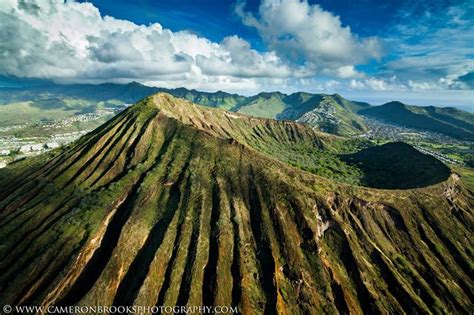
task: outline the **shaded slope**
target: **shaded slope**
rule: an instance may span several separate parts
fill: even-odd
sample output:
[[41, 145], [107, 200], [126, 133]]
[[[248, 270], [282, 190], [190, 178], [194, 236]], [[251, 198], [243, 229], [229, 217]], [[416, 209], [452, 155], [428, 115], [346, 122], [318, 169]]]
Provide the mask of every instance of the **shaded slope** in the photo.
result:
[[355, 165], [363, 171], [364, 177], [362, 180], [364, 186], [379, 188], [391, 189], [404, 188], [402, 189], [422, 187], [435, 184], [446, 180], [450, 175], [450, 169], [434, 157], [423, 154], [408, 144], [400, 142], [388, 143], [384, 145], [365, 149], [353, 154], [343, 156], [343, 160], [352, 165]]
[[[318, 132], [307, 126], [288, 121], [280, 121], [258, 118], [200, 106], [162, 94], [152, 97], [160, 106], [160, 110], [166, 115], [214, 136], [243, 144], [284, 162], [313, 173], [336, 181], [362, 185], [370, 187], [381, 188], [401, 189], [428, 186], [446, 180], [450, 173], [448, 168], [433, 157], [421, 153], [409, 145], [401, 143], [390, 144], [379, 147], [374, 147], [363, 140], [341, 138]], [[359, 153], [360, 148], [366, 149]]]
[[[2, 173], [0, 199], [0, 304], [155, 305], [237, 305], [244, 314], [266, 313], [309, 314], [320, 313], [425, 313], [432, 312], [467, 313], [473, 307], [472, 196], [454, 175], [444, 183], [422, 189], [402, 191], [382, 191], [344, 186], [287, 166], [247, 146], [251, 137], [238, 129], [242, 122], [253, 123], [264, 120], [229, 117], [229, 112], [205, 111], [216, 118], [207, 125], [197, 108], [180, 106], [178, 101], [166, 95], [158, 95], [136, 105], [55, 156], [46, 156], [13, 164], [9, 175]], [[288, 138], [298, 134], [298, 126], [278, 122], [277, 127], [288, 132]], [[224, 132], [236, 129], [231, 139]], [[233, 125], [228, 129], [222, 129], [223, 124]]]

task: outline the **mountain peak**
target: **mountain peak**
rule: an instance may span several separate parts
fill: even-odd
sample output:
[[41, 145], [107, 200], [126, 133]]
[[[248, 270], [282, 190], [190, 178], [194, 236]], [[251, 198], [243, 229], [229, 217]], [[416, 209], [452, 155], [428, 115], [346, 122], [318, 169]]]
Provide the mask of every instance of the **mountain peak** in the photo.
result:
[[176, 97], [166, 92], [159, 92], [146, 98], [140, 102], [136, 104], [138, 110], [143, 110], [147, 108], [154, 108], [159, 110], [161, 114], [182, 121], [188, 121], [199, 112], [206, 110], [203, 108], [198, 110], [199, 105], [196, 105], [184, 99]]
[[[376, 190], [341, 184], [291, 166], [279, 159], [286, 153], [291, 162], [299, 153], [306, 163], [317, 152], [325, 154], [320, 162], [328, 159], [325, 140], [311, 128], [294, 123], [256, 118], [199, 106], [164, 93], [157, 93], [130, 107], [62, 151], [18, 162], [0, 175], [1, 245], [0, 303], [43, 306], [92, 305], [234, 305], [244, 314], [395, 313], [467, 313], [473, 308], [469, 298], [472, 285], [469, 274], [472, 215], [471, 201], [455, 176], [440, 184], [416, 190]], [[370, 167], [379, 167], [370, 151], [353, 157], [356, 163], [366, 161]], [[331, 163], [327, 170], [343, 165]], [[444, 279], [442, 285], [430, 279]]]
[[273, 91], [275, 92], [261, 92], [254, 96], [257, 98], [260, 97], [262, 98], [269, 99], [273, 97], [281, 97], [286, 95], [278, 91]]
[[406, 108], [406, 104], [403, 103], [399, 101], [393, 101], [386, 103], [381, 106], [385, 106], [401, 108]]
[[[472, 309], [469, 250], [472, 221], [472, 201], [458, 178], [444, 178], [450, 175], [442, 163], [404, 144], [388, 144], [349, 154], [348, 150], [358, 150], [361, 142], [319, 133], [309, 126], [286, 121], [258, 118], [199, 105], [160, 91], [127, 108], [98, 128], [66, 147], [41, 156], [16, 162], [0, 173], [0, 304], [49, 306], [86, 305], [235, 305], [241, 314], [400, 313], [467, 313]], [[354, 115], [335, 115], [336, 101], [320, 103], [322, 95], [295, 94], [284, 105], [272, 96], [280, 93], [266, 93], [272, 97], [270, 102], [255, 102], [263, 107], [270, 103], [278, 110], [304, 110], [309, 121], [353, 120]], [[185, 90], [190, 99], [209, 99], [209, 94]], [[133, 86], [139, 83], [133, 83], [126, 93], [141, 95]], [[436, 183], [425, 179], [435, 173]], [[160, 89], [145, 88], [151, 95]]]
[[138, 108], [145, 110], [151, 108], [158, 109], [161, 115], [174, 119], [184, 124], [219, 138], [236, 140], [242, 144], [251, 146], [253, 139], [255, 130], [266, 130], [270, 138], [278, 136], [278, 132], [285, 133], [290, 129], [301, 138], [314, 137], [317, 143], [320, 136], [309, 127], [298, 124], [294, 122], [272, 120], [244, 115], [239, 113], [231, 112], [199, 105], [193, 103], [164, 92], [160, 92], [149, 97], [137, 104]]
[[142, 86], [144, 87], [147, 86], [136, 81], [132, 81], [126, 85], [131, 86]]
[[167, 92], [159, 92], [154, 94], [149, 97], [150, 98], [152, 99], [154, 104], [158, 106], [169, 103], [170, 102], [176, 103], [180, 103], [184, 101], [183, 99], [176, 97], [171, 94]]

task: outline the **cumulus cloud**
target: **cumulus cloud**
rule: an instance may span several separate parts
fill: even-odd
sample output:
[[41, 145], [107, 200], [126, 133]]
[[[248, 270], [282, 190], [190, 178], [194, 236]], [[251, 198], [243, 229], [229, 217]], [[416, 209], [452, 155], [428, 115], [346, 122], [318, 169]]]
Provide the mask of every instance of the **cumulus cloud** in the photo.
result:
[[[257, 30], [266, 46], [266, 51], [257, 51], [243, 38], [230, 34], [218, 43], [187, 31], [172, 31], [159, 24], [142, 25], [108, 16], [103, 16], [92, 3], [60, 0], [1, 0], [0, 5], [0, 75], [15, 76], [22, 78], [45, 78], [67, 83], [85, 82], [89, 83], [138, 81], [146, 84], [168, 87], [185, 87], [206, 90], [224, 90], [248, 94], [266, 90], [322, 92], [353, 91], [418, 91], [450, 89], [472, 89], [474, 68], [471, 56], [473, 52], [469, 45], [473, 24], [467, 17], [465, 8], [449, 9], [446, 15], [450, 22], [439, 30], [425, 36], [423, 41], [409, 45], [402, 41], [405, 37], [396, 40], [382, 39], [388, 44], [396, 46], [401, 57], [391, 59], [370, 76], [358, 71], [358, 65], [380, 58], [382, 51], [381, 39], [373, 37], [362, 38], [343, 25], [339, 17], [305, 0], [262, 0], [257, 13], [250, 13], [245, 10], [245, 3], [239, 2], [235, 9], [244, 24]], [[396, 31], [410, 39], [421, 32], [417, 25], [407, 26]], [[445, 46], [445, 38], [450, 38], [451, 44]]]
[[126, 82], [133, 80], [159, 83], [164, 86], [179, 86], [202, 87], [214, 89], [240, 85], [244, 88], [264, 84], [274, 78], [287, 78], [298, 74], [298, 69], [287, 65], [273, 52], [260, 53], [252, 49], [249, 43], [236, 36], [227, 37], [219, 44], [186, 31], [174, 32], [164, 28], [158, 23], [145, 26], [107, 16], [102, 16], [97, 8], [92, 4], [58, 0], [5, 0], [0, 3], [0, 74], [22, 77], [45, 78], [60, 80], [64, 82], [101, 82], [105, 81]]
[[363, 75], [363, 74], [357, 71], [354, 66], [350, 65], [347, 65], [345, 66], [340, 67], [337, 69], [337, 73], [340, 78], [351, 78], [362, 77]]
[[259, 53], [251, 48], [248, 42], [234, 35], [224, 39], [220, 45], [220, 50], [216, 53], [211, 53], [209, 57], [201, 55], [196, 55], [196, 63], [201, 69], [204, 74], [215, 75], [223, 74], [238, 77], [275, 77], [284, 78], [293, 75], [293, 71], [278, 58], [273, 52]]
[[236, 6], [236, 12], [241, 17], [244, 24], [256, 28], [271, 50], [276, 51], [279, 56], [295, 63], [304, 62], [310, 67], [328, 72], [343, 72], [343, 75], [347, 75], [350, 66], [364, 62], [373, 58], [377, 59], [381, 56], [382, 50], [380, 42], [374, 37], [368, 38], [360, 38], [351, 32], [350, 27], [342, 25], [340, 18], [316, 5], [311, 5], [305, 0], [263, 0], [259, 8], [259, 16], [255, 16], [251, 13], [244, 11], [245, 3], [242, 2]]
[[172, 32], [157, 23], [145, 26], [107, 16], [102, 16], [99, 11], [92, 3], [60, 0], [5, 0], [0, 3], [0, 74], [34, 78], [45, 78], [67, 82], [127, 82], [134, 80], [169, 86], [203, 87], [207, 89], [217, 89], [232, 86], [237, 89], [240, 83], [243, 89], [250, 87], [263, 88], [269, 84], [286, 84], [286, 80], [311, 77], [320, 74], [342, 78], [354, 78], [362, 76], [355, 70], [354, 63], [376, 56], [379, 52], [377, 40], [373, 39], [358, 39], [348, 28], [342, 26], [339, 18], [317, 6], [311, 6], [307, 3], [293, 0], [283, 1], [263, 1], [260, 10], [260, 20], [254, 19], [248, 14], [243, 12], [245, 24], [256, 26], [268, 45], [268, 51], [260, 52], [252, 49], [250, 43], [235, 35], [226, 37], [219, 44], [186, 31]]
[[25, 77], [79, 79], [115, 78], [128, 80], [143, 76], [180, 73], [190, 70], [191, 57], [176, 51], [170, 42], [171, 32], [165, 30], [158, 24], [147, 26], [139, 26], [127, 21], [101, 16], [97, 8], [90, 3], [63, 2], [58, 0], [46, 1], [28, 1], [29, 6], [25, 6], [26, 0], [18, 2], [7, 0], [0, 5], [1, 33], [0, 31], [1, 52], [0, 73]]

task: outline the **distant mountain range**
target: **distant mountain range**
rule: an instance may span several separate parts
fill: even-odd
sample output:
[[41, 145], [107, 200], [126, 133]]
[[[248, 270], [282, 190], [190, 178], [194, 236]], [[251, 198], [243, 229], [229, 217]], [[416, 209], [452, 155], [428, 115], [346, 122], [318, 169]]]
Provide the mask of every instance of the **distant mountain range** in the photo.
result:
[[157, 92], [165, 92], [201, 105], [219, 108], [254, 116], [282, 120], [291, 120], [307, 124], [322, 131], [344, 136], [362, 134], [368, 129], [364, 121], [364, 116], [378, 119], [386, 122], [426, 131], [435, 132], [463, 140], [474, 141], [474, 114], [450, 107], [443, 108], [430, 106], [426, 107], [408, 105], [398, 102], [391, 102], [378, 106], [372, 106], [367, 103], [350, 101], [337, 94], [330, 95], [299, 92], [288, 95], [280, 92], [264, 92], [250, 97], [218, 91], [213, 93], [190, 90], [183, 88], [169, 89], [146, 86], [135, 82], [123, 85], [107, 83], [98, 85], [81, 84], [71, 85], [57, 85], [53, 84], [27, 88], [0, 88], [0, 103], [4, 104], [25, 101], [35, 101], [41, 106], [47, 106], [48, 100], [60, 102], [62, 97], [85, 99], [96, 102], [123, 103], [133, 103]]
[[[83, 306], [225, 305], [238, 307], [240, 314], [466, 314], [473, 310], [472, 291], [474, 284], [472, 276], [474, 208], [472, 193], [460, 177], [439, 161], [401, 142], [368, 147], [349, 154], [351, 144], [363, 140], [329, 135], [303, 124], [255, 117], [197, 105], [165, 93], [158, 93], [131, 106], [76, 142], [43, 155], [16, 161], [0, 172], [0, 305]], [[292, 102], [305, 109], [287, 115], [296, 120], [315, 109], [314, 104], [338, 104], [337, 110], [353, 112], [368, 105], [349, 102], [337, 96], [325, 96], [268, 94], [269, 98], [280, 98], [283, 105]], [[336, 177], [347, 178], [358, 174], [364, 179], [363, 186], [349, 185]], [[202, 99], [214, 103], [218, 96], [201, 94]]]

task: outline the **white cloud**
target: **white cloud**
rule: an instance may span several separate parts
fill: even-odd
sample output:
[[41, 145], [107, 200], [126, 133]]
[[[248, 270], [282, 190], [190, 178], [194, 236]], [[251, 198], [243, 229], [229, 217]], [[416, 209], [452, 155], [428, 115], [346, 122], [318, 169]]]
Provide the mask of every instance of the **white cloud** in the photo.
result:
[[357, 80], [353, 79], [352, 79], [349, 84], [349, 87], [352, 89], [363, 89], [367, 86], [361, 82]]
[[0, 3], [0, 74], [22, 77], [46, 78], [70, 82], [101, 82], [105, 81], [126, 82], [133, 80], [159, 83], [164, 86], [194, 86], [209, 89], [236, 88], [240, 87], [257, 89], [273, 78], [287, 78], [298, 74], [299, 69], [285, 65], [274, 52], [261, 53], [251, 49], [250, 44], [237, 36], [227, 37], [219, 44], [185, 31], [173, 32], [156, 23], [146, 26], [107, 16], [103, 17], [92, 3], [80, 3], [72, 1], [52, 0], [21, 1], [5, 0]]
[[410, 80], [408, 80], [408, 86], [414, 90], [431, 90], [438, 89], [439, 87], [438, 85], [432, 82], [418, 82]]
[[374, 90], [379, 90], [377, 91], [385, 90], [389, 89], [389, 86], [387, 82], [381, 79], [374, 78], [370, 78], [366, 80], [365, 80], [364, 84], [368, 87]]
[[340, 78], [344, 78], [344, 79], [348, 78], [352, 78], [361, 77], [364, 75], [356, 70], [354, 66], [350, 65], [346, 65], [346, 66], [339, 67], [337, 70], [337, 73]]
[[201, 55], [196, 55], [196, 63], [201, 69], [204, 74], [213, 75], [221, 75], [223, 74], [236, 77], [251, 77], [255, 78], [264, 77], [270, 77], [285, 78], [293, 75], [292, 70], [286, 65], [273, 53], [259, 53], [251, 48], [249, 43], [235, 35], [234, 36], [226, 37], [219, 46], [219, 51], [213, 53], [208, 57]]
[[342, 25], [340, 18], [316, 5], [311, 5], [305, 0], [263, 0], [259, 8], [259, 18], [245, 11], [243, 2], [236, 6], [236, 11], [240, 16], [244, 24], [255, 27], [270, 49], [275, 50], [279, 56], [296, 63], [303, 61], [310, 67], [338, 72], [341, 67], [347, 67], [381, 56], [381, 45], [375, 37], [361, 39], [351, 32], [350, 27]]
[[474, 21], [472, 17], [474, 13], [474, 1], [465, 1], [428, 15], [418, 16], [419, 7], [410, 11], [392, 30], [389, 38], [385, 39], [391, 47], [392, 54], [399, 56], [382, 67], [385, 75], [397, 74], [399, 78], [407, 82], [411, 80], [414, 88], [423, 89], [443, 88], [448, 89], [469, 89], [468, 85], [460, 83], [456, 79], [474, 70], [474, 47], [472, 43], [472, 35], [474, 31]]
[[460, 81], [458, 76], [450, 76], [441, 78], [435, 81], [431, 80], [409, 80], [405, 83], [404, 83], [396, 78], [398, 77], [394, 76], [387, 79], [386, 78], [372, 77], [361, 80], [353, 79], [349, 81], [348, 87], [349, 89], [358, 90], [385, 91], [417, 91], [421, 92], [428, 91], [453, 90], [459, 89], [460, 90], [468, 90], [469, 88], [468, 84]]
[[396, 75], [388, 79], [375, 77], [370, 77], [363, 80], [352, 79], [349, 83], [348, 86], [349, 89], [358, 90], [385, 91], [399, 91], [406, 90], [407, 86], [397, 81]]
[[[294, 37], [294, 45], [288, 54], [282, 53], [283, 46], [292, 44], [285, 41], [277, 42], [269, 41], [269, 50], [265, 52], [255, 51], [248, 42], [235, 35], [226, 37], [219, 44], [186, 31], [173, 32], [156, 23], [145, 26], [107, 16], [102, 16], [93, 3], [57, 0], [33, 0], [27, 1], [5, 0], [0, 3], [0, 75], [12, 75], [20, 77], [46, 78], [64, 82], [128, 82], [133, 80], [168, 87], [184, 86], [209, 90], [223, 89], [248, 92], [269, 89], [283, 89], [300, 78], [310, 78], [319, 73], [329, 77], [348, 78], [358, 78], [362, 76], [348, 60], [355, 58], [361, 60], [372, 57], [378, 53], [373, 39], [360, 40], [346, 27], [342, 27], [339, 18], [317, 6], [311, 6], [301, 1], [264, 1], [260, 9], [262, 20], [256, 22], [265, 39], [272, 39], [280, 36], [277, 29]], [[374, 48], [370, 55], [359, 51]], [[293, 60], [290, 55], [300, 56]]]
[[[169, 87], [185, 87], [211, 91], [222, 90], [251, 94], [265, 90], [323, 92], [364, 91], [389, 93], [439, 91], [445, 89], [468, 89], [473, 86], [474, 67], [471, 43], [473, 27], [463, 8], [450, 9], [447, 13], [451, 20], [446, 27], [427, 35], [418, 44], [406, 45], [403, 39], [390, 41], [403, 56], [384, 65], [378, 75], [368, 76], [356, 70], [356, 66], [369, 60], [380, 58], [382, 51], [378, 38], [360, 38], [340, 22], [340, 18], [316, 5], [311, 5], [305, 0], [262, 0], [257, 16], [246, 12], [242, 3], [235, 8], [245, 24], [257, 29], [267, 47], [267, 51], [257, 51], [245, 40], [235, 35], [226, 37], [220, 42], [214, 42], [186, 31], [173, 32], [157, 24], [143, 25], [102, 15], [92, 3], [58, 0], [0, 0], [0, 75], [12, 75], [20, 77], [46, 78], [68, 83], [83, 82], [97, 83], [138, 81], [147, 84]], [[407, 39], [422, 32], [416, 26], [397, 31], [406, 33]]]

